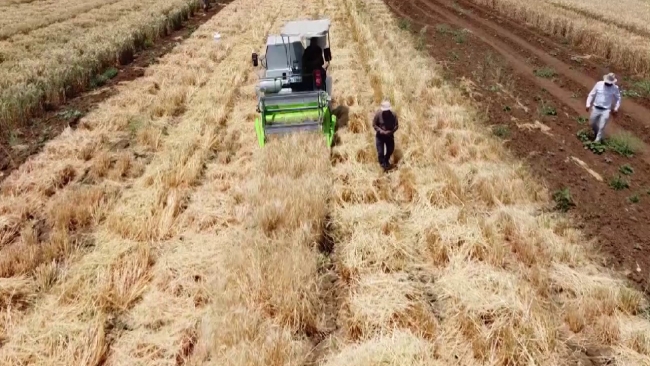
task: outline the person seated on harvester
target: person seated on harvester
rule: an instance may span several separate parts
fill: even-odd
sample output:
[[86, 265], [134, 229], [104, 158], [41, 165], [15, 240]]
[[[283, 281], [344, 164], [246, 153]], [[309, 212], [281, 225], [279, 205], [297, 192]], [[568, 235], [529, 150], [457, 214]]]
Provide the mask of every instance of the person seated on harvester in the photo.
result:
[[322, 76], [322, 83], [321, 87], [323, 90], [325, 89], [326, 71], [327, 66], [323, 56], [323, 52], [322, 48], [318, 44], [318, 38], [310, 38], [310, 44], [305, 50], [303, 54], [302, 64], [303, 66], [303, 74], [311, 76], [313, 81], [313, 74], [314, 70], [320, 69]]

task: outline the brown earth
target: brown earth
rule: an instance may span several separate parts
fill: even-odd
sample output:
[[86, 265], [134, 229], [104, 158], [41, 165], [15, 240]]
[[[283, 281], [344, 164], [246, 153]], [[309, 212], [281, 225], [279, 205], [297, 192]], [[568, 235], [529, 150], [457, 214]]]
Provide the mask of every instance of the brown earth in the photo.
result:
[[81, 117], [96, 108], [100, 103], [114, 95], [117, 91], [116, 86], [121, 83], [133, 80], [143, 76], [147, 67], [157, 62], [158, 59], [168, 53], [177, 45], [192, 34], [197, 28], [219, 12], [229, 1], [220, 0], [218, 4], [214, 4], [206, 11], [201, 10], [182, 23], [179, 29], [171, 32], [146, 48], [134, 54], [131, 60], [121, 65], [117, 64], [112, 67], [118, 70], [117, 75], [98, 88], [84, 92], [71, 98], [65, 103], [49, 110], [39, 117], [32, 119], [30, 125], [11, 131], [6, 135], [0, 133], [0, 183], [32, 155], [38, 153], [47, 142], [58, 135], [67, 127], [75, 129]]
[[[646, 98], [623, 98], [620, 113], [609, 121], [605, 137], [615, 132], [629, 131], [643, 142], [634, 156], [626, 157], [610, 150], [598, 155], [585, 148], [577, 136], [578, 130], [587, 129], [585, 103], [587, 95], [595, 83], [607, 72], [617, 72], [621, 90], [627, 90], [641, 77], [626, 70], [607, 65], [593, 57], [581, 58], [582, 53], [569, 47], [563, 40], [541, 35], [523, 25], [507, 20], [491, 11], [464, 0], [452, 2], [441, 0], [385, 0], [402, 21], [401, 26], [412, 30], [420, 47], [425, 48], [444, 68], [446, 77], [458, 85], [475, 101], [494, 133], [501, 137], [514, 155], [525, 160], [534, 174], [554, 192], [568, 187], [574, 204], [568, 210], [588, 237], [596, 239], [608, 265], [623, 270], [640, 289], [650, 294], [650, 155], [646, 145], [650, 135], [650, 101]], [[619, 175], [630, 183], [628, 189], [614, 190], [609, 182]], [[554, 69], [552, 75], [538, 76], [536, 71], [546, 67]], [[619, 172], [625, 163], [632, 167], [633, 173], [626, 175]]]

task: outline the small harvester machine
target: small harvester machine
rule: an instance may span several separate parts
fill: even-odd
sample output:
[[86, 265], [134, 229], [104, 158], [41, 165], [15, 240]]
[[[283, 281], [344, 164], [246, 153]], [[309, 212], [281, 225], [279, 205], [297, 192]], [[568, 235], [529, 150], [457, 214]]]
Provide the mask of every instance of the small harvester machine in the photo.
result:
[[265, 56], [258, 58], [257, 52], [252, 54], [253, 66], [257, 67], [261, 63], [264, 69], [256, 89], [258, 100], [257, 111], [259, 114], [254, 122], [259, 144], [262, 148], [267, 141], [268, 135], [307, 131], [319, 131], [325, 135], [328, 146], [332, 146], [336, 124], [336, 119], [331, 110], [331, 97], [332, 79], [328, 71], [324, 80], [322, 70], [318, 69], [306, 74], [302, 62], [304, 52], [311, 39], [315, 38], [323, 52], [323, 57], [326, 62], [331, 61], [331, 52], [329, 46], [329, 36], [330, 22], [327, 18], [319, 20], [304, 20], [292, 21], [285, 24], [279, 35], [270, 35], [267, 39]]

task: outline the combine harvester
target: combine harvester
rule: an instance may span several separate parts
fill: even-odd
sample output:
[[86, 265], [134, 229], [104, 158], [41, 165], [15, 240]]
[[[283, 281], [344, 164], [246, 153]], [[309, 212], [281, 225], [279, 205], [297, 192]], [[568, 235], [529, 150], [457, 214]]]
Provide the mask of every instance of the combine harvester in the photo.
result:
[[336, 119], [331, 110], [331, 97], [332, 79], [328, 72], [325, 81], [319, 68], [309, 75], [304, 72], [302, 62], [304, 51], [311, 38], [316, 38], [327, 62], [331, 61], [331, 52], [329, 46], [329, 36], [330, 22], [327, 18], [320, 20], [308, 20], [292, 21], [285, 24], [280, 35], [270, 35], [267, 39], [265, 56], [258, 58], [257, 52], [252, 54], [253, 65], [257, 67], [260, 62], [265, 69], [256, 89], [258, 100], [257, 112], [261, 114], [254, 121], [259, 144], [262, 148], [268, 140], [268, 135], [305, 131], [320, 131], [325, 135], [328, 146], [332, 147], [336, 124]]

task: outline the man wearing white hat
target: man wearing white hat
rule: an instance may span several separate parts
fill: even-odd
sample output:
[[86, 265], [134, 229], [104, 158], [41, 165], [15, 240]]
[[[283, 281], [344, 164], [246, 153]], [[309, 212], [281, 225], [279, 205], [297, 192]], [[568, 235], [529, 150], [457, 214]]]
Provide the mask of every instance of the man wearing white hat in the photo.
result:
[[[589, 111], [593, 102], [593, 108], [590, 117], [590, 125], [595, 136], [594, 142], [600, 142], [602, 139], [602, 134], [610, 116], [610, 111], [615, 116], [620, 106], [621, 100], [619, 88], [616, 84], [617, 81], [614, 73], [609, 73], [603, 77], [603, 81], [597, 82], [589, 94], [586, 103], [586, 110]], [[614, 110], [611, 110], [613, 102], [615, 102]]]
[[378, 159], [381, 166], [386, 170], [390, 169], [390, 158], [394, 150], [394, 134], [398, 128], [398, 119], [395, 113], [391, 109], [390, 101], [382, 101], [380, 108], [376, 113], [373, 119], [373, 127], [376, 132], [375, 141], [378, 154]]

